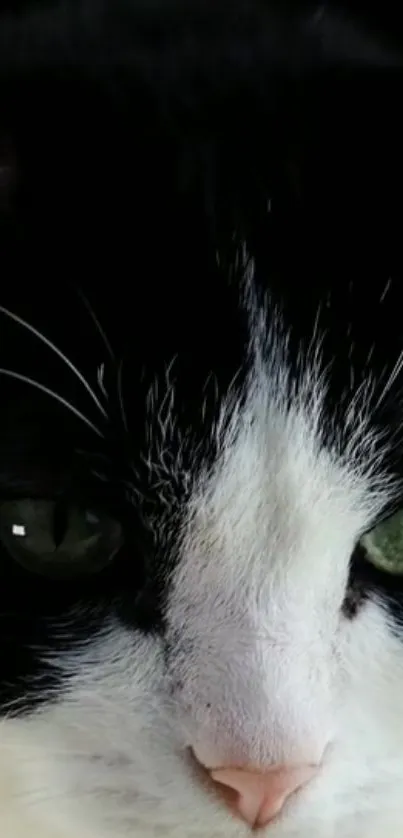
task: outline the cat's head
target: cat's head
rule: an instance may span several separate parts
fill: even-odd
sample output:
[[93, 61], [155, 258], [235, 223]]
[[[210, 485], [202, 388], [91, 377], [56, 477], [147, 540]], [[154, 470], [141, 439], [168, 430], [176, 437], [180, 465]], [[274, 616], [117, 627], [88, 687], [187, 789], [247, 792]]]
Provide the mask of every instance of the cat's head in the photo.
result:
[[[401, 828], [403, 639], [400, 623], [403, 592], [399, 547], [401, 502], [401, 447], [396, 384], [400, 367], [394, 282], [368, 292], [365, 323], [359, 286], [311, 289], [310, 298], [295, 288], [287, 303], [278, 291], [264, 299], [250, 263], [241, 282], [229, 283], [218, 272], [199, 300], [199, 318], [191, 317], [193, 291], [173, 281], [156, 303], [155, 288], [144, 291], [127, 319], [131, 289], [92, 295], [91, 304], [67, 289], [30, 293], [1, 312], [3, 343], [1, 445], [0, 497], [0, 625], [1, 639], [0, 814], [6, 833], [96, 838], [156, 835], [239, 838], [251, 829], [236, 813], [236, 792], [230, 799], [204, 768], [245, 767], [269, 774], [275, 766], [315, 767], [313, 778], [291, 793], [278, 815], [263, 828], [266, 836], [376, 836], [381, 828], [397, 836]], [[246, 789], [241, 810], [252, 823], [259, 816], [256, 790]], [[113, 355], [126, 324], [127, 350]], [[280, 806], [280, 787], [269, 806], [271, 815]], [[136, 365], [140, 344], [143, 348], [141, 370]], [[379, 522], [387, 517], [386, 539]]]
[[[403, 729], [401, 723], [403, 685], [402, 460], [401, 403], [401, 201], [402, 185], [401, 78], [375, 71], [364, 78], [357, 67], [388, 63], [382, 50], [323, 8], [279, 19], [275, 2], [195, 3], [189, 18], [180, 2], [44, 3], [26, 0], [1, 18], [0, 37], [0, 832], [9, 838], [241, 838], [262, 821], [264, 838], [379, 838], [380, 831], [399, 838], [403, 828]], [[343, 55], [341, 77], [325, 60]], [[234, 774], [210, 774], [228, 767]]]

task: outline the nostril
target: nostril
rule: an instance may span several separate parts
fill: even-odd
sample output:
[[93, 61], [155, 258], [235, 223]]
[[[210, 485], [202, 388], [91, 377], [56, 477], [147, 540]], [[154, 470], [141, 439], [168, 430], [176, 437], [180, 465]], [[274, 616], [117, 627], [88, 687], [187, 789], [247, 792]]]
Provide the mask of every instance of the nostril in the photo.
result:
[[209, 778], [222, 801], [232, 812], [240, 817], [252, 828], [264, 827], [280, 813], [289, 797], [310, 781], [317, 774], [318, 766], [310, 764], [296, 765], [275, 765], [261, 773], [253, 769], [234, 767], [224, 767], [210, 770], [200, 763], [193, 752], [193, 756], [204, 776]]
[[[288, 798], [314, 777], [318, 770], [316, 766], [307, 765], [299, 766], [287, 766], [274, 766], [263, 774], [243, 769], [227, 768], [212, 771], [211, 776], [214, 782], [225, 787], [224, 800], [253, 828], [265, 826], [279, 814]], [[235, 797], [228, 797], [228, 789], [235, 793]]]

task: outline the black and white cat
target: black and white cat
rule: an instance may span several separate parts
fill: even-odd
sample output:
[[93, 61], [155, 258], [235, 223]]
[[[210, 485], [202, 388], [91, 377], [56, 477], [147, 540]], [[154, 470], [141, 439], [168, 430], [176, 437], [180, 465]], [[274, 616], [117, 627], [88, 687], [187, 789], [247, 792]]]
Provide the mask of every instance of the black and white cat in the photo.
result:
[[177, 0], [12, 0], [1, 5], [0, 36], [0, 835], [9, 838], [238, 838], [259, 827], [267, 838], [401, 838], [403, 831], [403, 435], [402, 221], [403, 163], [401, 32], [391, 4], [363, 13], [357, 4], [280, 3], [249, 0], [187, 2]]

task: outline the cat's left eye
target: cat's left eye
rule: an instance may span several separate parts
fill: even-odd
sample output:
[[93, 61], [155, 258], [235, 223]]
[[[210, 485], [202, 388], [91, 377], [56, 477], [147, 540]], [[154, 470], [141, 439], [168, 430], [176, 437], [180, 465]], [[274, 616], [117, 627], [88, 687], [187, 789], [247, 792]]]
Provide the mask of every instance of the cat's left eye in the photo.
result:
[[122, 544], [123, 538], [121, 525], [115, 520], [105, 515], [52, 501], [28, 498], [0, 503], [0, 540], [11, 557], [30, 571], [48, 577], [58, 579], [69, 579], [98, 572], [109, 564]]
[[376, 567], [391, 574], [403, 574], [403, 508], [397, 512], [378, 524], [373, 530], [366, 534], [361, 539], [360, 544], [364, 549], [368, 560]]

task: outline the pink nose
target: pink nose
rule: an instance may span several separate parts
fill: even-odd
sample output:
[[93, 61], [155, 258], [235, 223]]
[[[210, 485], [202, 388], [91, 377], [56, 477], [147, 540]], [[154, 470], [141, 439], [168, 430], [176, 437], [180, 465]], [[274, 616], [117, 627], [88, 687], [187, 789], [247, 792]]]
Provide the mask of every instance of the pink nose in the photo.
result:
[[[221, 787], [223, 797], [229, 807], [233, 810], [252, 828], [263, 827], [269, 823], [282, 809], [287, 799], [302, 786], [311, 780], [318, 770], [315, 765], [276, 765], [270, 768], [264, 773], [234, 768], [220, 768], [210, 772], [213, 781]], [[228, 795], [228, 789], [233, 792]]]

